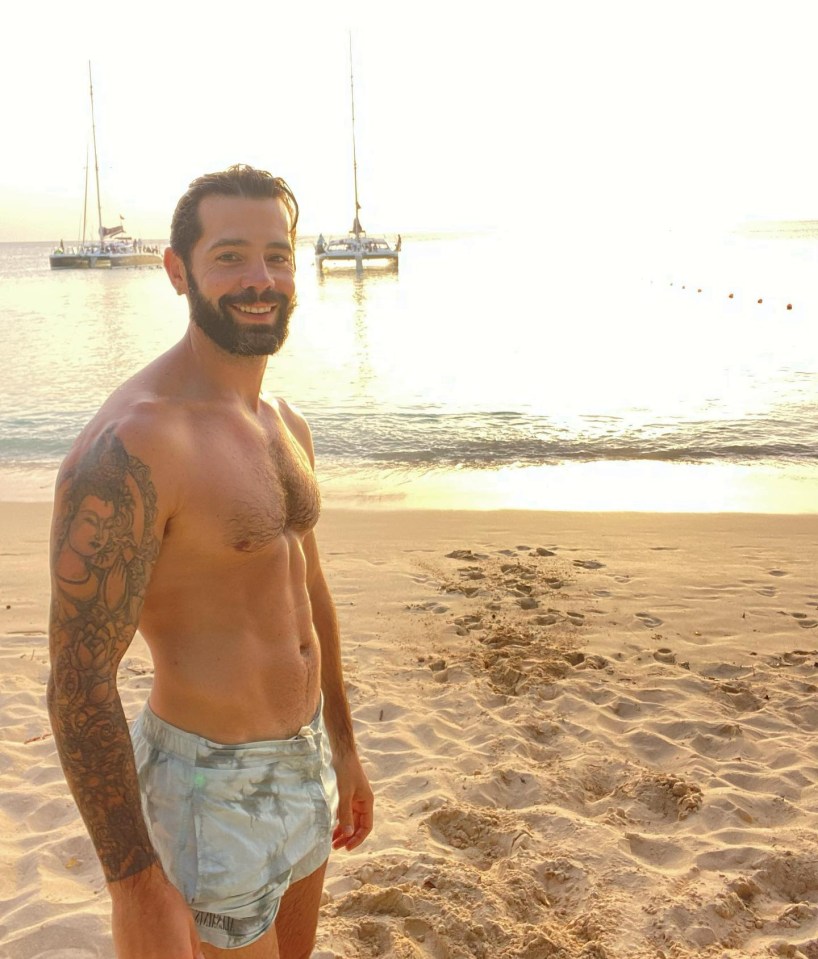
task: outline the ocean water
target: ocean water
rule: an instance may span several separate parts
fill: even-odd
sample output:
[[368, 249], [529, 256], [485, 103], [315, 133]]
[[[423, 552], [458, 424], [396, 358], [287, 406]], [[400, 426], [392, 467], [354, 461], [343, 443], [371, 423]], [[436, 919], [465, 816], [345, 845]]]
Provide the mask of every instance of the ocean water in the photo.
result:
[[[590, 227], [523, 237], [518, 234], [405, 236], [400, 271], [338, 269], [317, 273], [306, 239], [297, 249], [298, 306], [286, 348], [269, 362], [264, 388], [296, 404], [311, 424], [326, 501], [341, 505], [668, 509], [818, 511], [818, 224], [782, 223], [706, 235], [603, 233]], [[182, 336], [187, 323], [186, 302], [173, 293], [162, 269], [57, 272], [48, 269], [49, 244], [0, 244], [0, 496], [49, 499], [56, 466], [85, 422], [116, 385]]]

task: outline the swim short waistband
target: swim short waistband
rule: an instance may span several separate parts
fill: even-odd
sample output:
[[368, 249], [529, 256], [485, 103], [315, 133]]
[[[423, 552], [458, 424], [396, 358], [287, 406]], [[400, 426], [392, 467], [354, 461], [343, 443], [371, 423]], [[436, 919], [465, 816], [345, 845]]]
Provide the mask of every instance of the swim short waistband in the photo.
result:
[[322, 721], [323, 695], [317, 710], [311, 722], [301, 728], [294, 737], [284, 740], [267, 740], [236, 744], [225, 744], [213, 741], [174, 726], [159, 718], [146, 703], [137, 721], [141, 735], [150, 745], [195, 765], [203, 767], [236, 767], [261, 766], [290, 757], [305, 757], [316, 754], [326, 733]]

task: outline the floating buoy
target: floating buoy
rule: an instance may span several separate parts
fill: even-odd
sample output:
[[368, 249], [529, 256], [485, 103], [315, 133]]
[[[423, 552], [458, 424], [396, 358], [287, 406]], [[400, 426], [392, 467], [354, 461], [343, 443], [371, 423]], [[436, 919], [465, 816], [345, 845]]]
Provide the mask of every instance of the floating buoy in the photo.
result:
[[758, 304], [762, 304], [763, 303], [763, 299], [761, 298], [759, 298], [757, 302]]
[[701, 293], [703, 289], [699, 288], [697, 289], [697, 293]]
[[788, 303], [786, 308], [787, 310], [791, 310], [793, 305]]
[[729, 293], [728, 298], [732, 299], [734, 296], [733, 292]]

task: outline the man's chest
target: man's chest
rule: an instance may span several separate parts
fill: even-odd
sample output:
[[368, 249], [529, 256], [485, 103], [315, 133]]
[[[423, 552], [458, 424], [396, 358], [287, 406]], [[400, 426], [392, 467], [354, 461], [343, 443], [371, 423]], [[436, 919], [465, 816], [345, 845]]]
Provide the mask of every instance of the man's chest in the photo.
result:
[[317, 523], [320, 510], [320, 493], [307, 457], [286, 431], [258, 431], [236, 430], [230, 435], [224, 435], [218, 443], [203, 443], [197, 454], [196, 475], [190, 478], [189, 489], [181, 519], [188, 534], [193, 530], [198, 538], [206, 538], [213, 549], [227, 548], [242, 553], [251, 553], [265, 549], [287, 530], [304, 534]]

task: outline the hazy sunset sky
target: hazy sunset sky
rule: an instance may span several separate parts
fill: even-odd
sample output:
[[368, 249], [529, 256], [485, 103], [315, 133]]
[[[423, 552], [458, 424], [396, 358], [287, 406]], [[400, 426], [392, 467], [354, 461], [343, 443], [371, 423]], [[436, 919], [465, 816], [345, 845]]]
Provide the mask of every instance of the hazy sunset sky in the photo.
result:
[[390, 2], [304, 0], [287, 5], [249, 0], [226, 4], [145, 0], [84, 5], [34, 0], [17, 6], [0, 61], [2, 150], [0, 154], [0, 240], [75, 240], [80, 222], [86, 151], [90, 138], [87, 62], [92, 60], [104, 219], [111, 225], [121, 213], [134, 236], [166, 238], [173, 205], [194, 176], [241, 161], [259, 165], [287, 178], [302, 205], [302, 233], [345, 231], [352, 221], [348, 33], [353, 35], [361, 220], [371, 232], [453, 231], [494, 226], [538, 230], [581, 219], [612, 223], [728, 222], [748, 218], [818, 218], [813, 34], [808, 2], [606, 2]]

